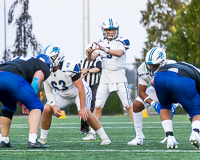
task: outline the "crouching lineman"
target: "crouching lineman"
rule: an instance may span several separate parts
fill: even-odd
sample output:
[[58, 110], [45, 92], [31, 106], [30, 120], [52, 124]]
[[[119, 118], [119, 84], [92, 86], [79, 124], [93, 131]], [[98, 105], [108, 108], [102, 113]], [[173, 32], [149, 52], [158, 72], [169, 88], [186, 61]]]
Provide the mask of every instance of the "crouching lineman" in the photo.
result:
[[[91, 90], [88, 85], [81, 77], [80, 70], [77, 64], [73, 61], [66, 60], [63, 53], [61, 48], [57, 45], [49, 45], [43, 52], [50, 57], [53, 62], [53, 71], [49, 77], [44, 83], [44, 89], [46, 94], [47, 100], [42, 117], [41, 132], [41, 136], [39, 140], [40, 143], [45, 144], [47, 143], [47, 136], [51, 125], [52, 115], [53, 113], [57, 117], [61, 116], [61, 109], [67, 105], [72, 103], [76, 103], [79, 117], [85, 121], [95, 130], [102, 140], [101, 145], [109, 145], [111, 142], [100, 123], [100, 121], [91, 113], [90, 108], [92, 96]], [[55, 93], [52, 93], [52, 89], [56, 90]]]
[[27, 108], [29, 113], [28, 121], [29, 129], [28, 148], [49, 148], [49, 146], [41, 144], [37, 139], [37, 133], [40, 121], [41, 113], [43, 110], [43, 106], [41, 102], [37, 97], [37, 93], [40, 86], [41, 82], [48, 78], [50, 74], [50, 69], [52, 66], [52, 61], [48, 56], [43, 54], [39, 54], [36, 58], [30, 57], [17, 57], [11, 61], [9, 61], [0, 65], [0, 100], [3, 105], [0, 116], [1, 124], [1, 131], [2, 135], [0, 138], [0, 148], [5, 148], [12, 147], [9, 138], [9, 132], [11, 125], [13, 115], [16, 110], [16, 106], [17, 100], [24, 104]]
[[160, 102], [161, 106], [160, 117], [162, 122], [162, 126], [168, 138], [167, 141], [167, 148], [172, 149], [178, 148], [176, 140], [173, 133], [173, 126], [172, 117], [170, 112], [171, 106], [173, 99], [175, 99], [182, 104], [183, 109], [188, 113], [191, 118], [192, 122], [191, 127], [191, 134], [188, 140], [198, 149], [200, 149], [200, 134], [199, 136], [200, 130], [200, 71], [196, 67], [191, 64], [183, 62], [177, 62], [179, 63], [166, 65], [160, 68], [154, 79], [154, 86]]
[[[160, 114], [160, 106], [155, 90], [153, 86], [150, 86], [148, 89], [147, 86], [152, 83], [151, 82], [151, 81], [156, 73], [158, 71], [159, 67], [166, 65], [164, 64], [176, 63], [176, 61], [172, 60], [166, 60], [166, 54], [164, 50], [162, 48], [154, 47], [148, 51], [145, 58], [145, 62], [144, 62], [139, 66], [138, 71], [139, 79], [138, 77], [139, 89], [139, 95], [135, 100], [133, 104], [133, 110], [134, 124], [136, 135], [136, 139], [135, 137], [132, 141], [128, 142], [128, 145], [141, 145], [143, 144], [143, 140], [145, 137], [142, 130], [143, 117], [142, 116], [142, 111], [145, 107], [151, 106], [155, 109], [158, 114]], [[172, 115], [172, 117], [175, 111], [175, 110], [179, 104], [172, 104], [172, 110], [171, 108]], [[164, 139], [163, 142], [164, 143], [166, 139]]]

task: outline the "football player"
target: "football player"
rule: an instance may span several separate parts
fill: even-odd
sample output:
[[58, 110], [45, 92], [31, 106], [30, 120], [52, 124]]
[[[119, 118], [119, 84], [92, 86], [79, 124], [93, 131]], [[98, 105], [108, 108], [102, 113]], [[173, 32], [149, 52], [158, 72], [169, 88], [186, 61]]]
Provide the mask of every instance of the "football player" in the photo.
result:
[[[148, 87], [151, 83], [151, 82], [159, 68], [165, 65], [166, 64], [172, 63], [176, 63], [176, 61], [172, 60], [166, 60], [166, 54], [164, 50], [162, 48], [154, 47], [148, 51], [145, 58], [145, 62], [144, 62], [138, 67], [139, 95], [135, 100], [133, 104], [133, 113], [136, 136], [132, 141], [128, 142], [128, 145], [141, 145], [143, 144], [143, 140], [145, 137], [142, 131], [142, 125], [143, 121], [142, 110], [146, 107], [152, 106], [156, 111], [159, 115], [160, 113], [160, 105], [158, 100], [156, 94], [155, 90], [153, 86]], [[171, 111], [173, 116], [175, 110], [179, 104], [175, 104], [171, 105], [173, 106]], [[166, 139], [164, 139], [163, 142], [164, 143]]]
[[[91, 61], [100, 56], [102, 60], [102, 73], [101, 75], [99, 87], [98, 86], [95, 104], [94, 114], [100, 121], [101, 113], [102, 115], [102, 110], [109, 95], [112, 91], [116, 91], [123, 105], [127, 110], [132, 121], [133, 121], [133, 109], [130, 92], [129, 91], [127, 80], [125, 73], [126, 57], [126, 50], [128, 49], [130, 44], [128, 39], [123, 38], [118, 36], [119, 32], [119, 26], [117, 22], [113, 19], [110, 18], [103, 22], [102, 27], [102, 28], [104, 39], [99, 41], [98, 43], [94, 42], [86, 51], [87, 56], [89, 61]], [[91, 140], [96, 139], [95, 134], [95, 132], [92, 128], [91, 130], [87, 136], [82, 139], [84, 140]], [[94, 48], [93, 45], [96, 45], [97, 48]]]
[[[47, 102], [44, 107], [44, 111], [42, 117], [41, 132], [41, 136], [39, 140], [42, 144], [47, 144], [47, 136], [51, 125], [52, 115], [53, 113], [57, 117], [61, 116], [61, 112], [60, 109], [62, 109], [68, 105], [72, 103], [76, 103], [79, 117], [85, 121], [95, 130], [102, 140], [101, 145], [109, 145], [111, 142], [100, 123], [100, 121], [92, 114], [90, 110], [92, 95], [91, 90], [88, 85], [81, 77], [80, 69], [77, 64], [73, 61], [64, 58], [64, 54], [60, 46], [56, 45], [49, 45], [43, 52], [52, 59], [53, 63], [53, 71], [49, 77], [44, 83], [44, 88], [47, 99]], [[53, 94], [52, 90], [56, 90]]]
[[43, 108], [42, 102], [38, 99], [37, 94], [38, 90], [40, 86], [41, 82], [48, 78], [50, 74], [50, 70], [52, 67], [52, 61], [48, 56], [43, 54], [39, 54], [36, 58], [30, 57], [15, 57], [14, 60], [1, 64], [0, 65], [0, 100], [3, 105], [1, 112], [1, 132], [2, 136], [0, 138], [0, 148], [12, 147], [9, 138], [9, 132], [12, 120], [13, 115], [16, 110], [16, 105], [17, 101], [23, 103], [29, 111], [29, 116], [28, 121], [29, 127], [29, 131], [28, 148], [48, 148], [49, 146], [41, 144], [37, 139], [37, 133], [39, 125], [41, 115]]
[[154, 86], [159, 100], [161, 105], [160, 118], [161, 116], [162, 125], [167, 137], [168, 137], [167, 142], [167, 148], [173, 149], [178, 148], [176, 140], [173, 134], [172, 118], [170, 110], [174, 98], [180, 103], [181, 103], [184, 110], [188, 113], [192, 120], [191, 129], [192, 127], [191, 134], [188, 140], [198, 149], [200, 149], [200, 107], [200, 71], [194, 66], [190, 64], [183, 62], [178, 62], [178, 63], [166, 65], [160, 68], [154, 79]]

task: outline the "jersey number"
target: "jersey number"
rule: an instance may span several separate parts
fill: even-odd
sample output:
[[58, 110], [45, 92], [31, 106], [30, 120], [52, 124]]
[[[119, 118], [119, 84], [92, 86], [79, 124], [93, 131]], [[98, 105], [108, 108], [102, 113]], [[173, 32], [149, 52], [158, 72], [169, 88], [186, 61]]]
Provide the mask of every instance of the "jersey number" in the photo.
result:
[[[108, 52], [106, 57], [110, 59], [112, 58], [112, 55], [109, 53]], [[105, 47], [109, 49], [111, 48], [109, 47]]]
[[51, 82], [51, 84], [53, 87], [55, 89], [60, 91], [60, 89], [56, 86], [58, 85], [62, 85], [62, 89], [61, 90], [63, 91], [68, 89], [68, 87], [67, 87], [65, 82], [63, 80], [59, 80], [58, 84], [54, 81]]

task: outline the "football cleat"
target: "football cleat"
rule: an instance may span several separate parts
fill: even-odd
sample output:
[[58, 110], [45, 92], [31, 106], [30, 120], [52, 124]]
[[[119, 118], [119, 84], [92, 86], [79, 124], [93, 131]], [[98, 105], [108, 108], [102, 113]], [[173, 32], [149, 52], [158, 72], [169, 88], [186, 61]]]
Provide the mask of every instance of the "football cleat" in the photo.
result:
[[47, 139], [40, 138], [38, 141], [42, 144], [45, 145], [47, 144]]
[[10, 142], [6, 143], [3, 141], [1, 141], [0, 144], [0, 148], [9, 148], [13, 147], [11, 143]]
[[143, 145], [143, 142], [144, 136], [135, 136], [137, 137], [132, 140], [133, 141], [128, 142], [128, 145]]
[[178, 145], [178, 143], [175, 138], [174, 136], [168, 136], [167, 139], [167, 148], [172, 149], [177, 149], [178, 147], [177, 143]]
[[28, 141], [28, 147], [29, 149], [32, 148], [30, 149], [41, 148], [49, 148], [49, 146], [48, 145], [44, 145], [41, 143], [36, 139], [36, 143], [31, 143], [33, 142]]
[[189, 136], [189, 140], [191, 143], [192, 144], [198, 149], [200, 149], [200, 135], [196, 132], [192, 132], [190, 138]]
[[111, 140], [108, 138], [102, 138], [102, 141], [100, 145], [107, 145], [111, 144]]
[[86, 137], [82, 138], [82, 140], [87, 140], [88, 141], [92, 140], [96, 140], [96, 134], [94, 134], [90, 132], [89, 133]]

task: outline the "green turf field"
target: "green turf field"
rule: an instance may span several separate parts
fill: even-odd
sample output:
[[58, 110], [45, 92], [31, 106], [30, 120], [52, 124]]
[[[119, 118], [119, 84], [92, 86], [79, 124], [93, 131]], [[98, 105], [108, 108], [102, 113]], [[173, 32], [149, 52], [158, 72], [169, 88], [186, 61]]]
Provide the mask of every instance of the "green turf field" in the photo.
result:
[[34, 160], [39, 159], [46, 159], [50, 160], [59, 159], [71, 159], [75, 160], [80, 159], [89, 160], [104, 159], [102, 160], [113, 159], [119, 160], [120, 159], [138, 159], [159, 160], [157, 159], [168, 160], [174, 159], [181, 160], [189, 159], [191, 160], [200, 158], [200, 150], [196, 150], [194, 146], [188, 141], [191, 129], [190, 127], [190, 123], [186, 115], [175, 115], [174, 120], [173, 118], [174, 134], [179, 144], [179, 148], [174, 150], [166, 149], [166, 143], [162, 144], [158, 143], [165, 137], [165, 135], [161, 125], [159, 116], [151, 116], [148, 118], [144, 118], [143, 131], [146, 137], [143, 146], [128, 146], [127, 142], [133, 139], [135, 135], [134, 129], [129, 117], [127, 116], [102, 116], [101, 121], [104, 128], [113, 143], [107, 146], [100, 146], [101, 139], [97, 136], [97, 141], [84, 141], [80, 140], [85, 136], [80, 133], [80, 119], [76, 116], [69, 116], [65, 119], [58, 119], [54, 117], [51, 129], [50, 130], [48, 140], [49, 149], [40, 149], [36, 150], [32, 149], [27, 149], [28, 133], [27, 116], [16, 116], [14, 117], [10, 132], [10, 140], [15, 148], [8, 149], [0, 149], [0, 159], [6, 160], [27, 159], [27, 160], [32, 159]]

